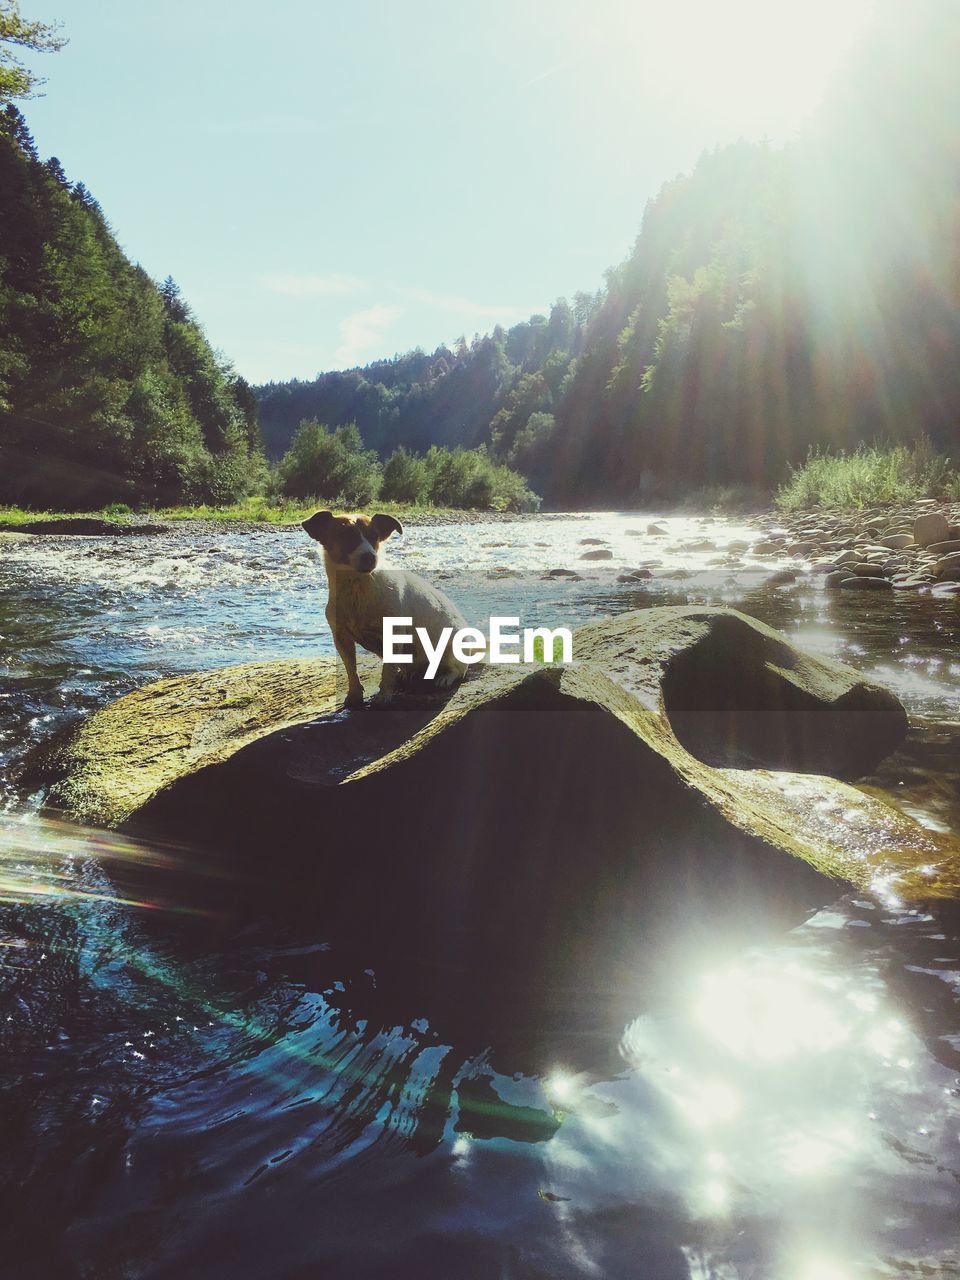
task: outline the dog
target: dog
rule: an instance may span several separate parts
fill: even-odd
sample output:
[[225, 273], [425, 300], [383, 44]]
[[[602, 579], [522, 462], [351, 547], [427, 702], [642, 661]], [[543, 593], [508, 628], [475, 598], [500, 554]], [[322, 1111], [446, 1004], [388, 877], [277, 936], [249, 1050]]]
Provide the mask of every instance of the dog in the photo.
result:
[[[357, 672], [356, 645], [383, 657], [383, 617], [411, 617], [414, 628], [423, 628], [435, 646], [443, 628], [452, 627], [455, 632], [468, 625], [457, 607], [442, 593], [416, 574], [379, 567], [381, 544], [394, 533], [403, 534], [401, 522], [387, 513], [370, 516], [337, 515], [323, 509], [301, 523], [304, 531], [322, 546], [329, 587], [326, 615], [337, 651], [347, 672], [348, 688], [345, 705], [350, 708], [361, 706], [365, 695]], [[417, 637], [412, 644], [413, 665], [382, 664], [379, 700], [389, 704], [403, 675], [425, 673], [429, 658]], [[439, 688], [448, 688], [462, 680], [468, 665], [457, 659], [447, 647], [435, 683]]]

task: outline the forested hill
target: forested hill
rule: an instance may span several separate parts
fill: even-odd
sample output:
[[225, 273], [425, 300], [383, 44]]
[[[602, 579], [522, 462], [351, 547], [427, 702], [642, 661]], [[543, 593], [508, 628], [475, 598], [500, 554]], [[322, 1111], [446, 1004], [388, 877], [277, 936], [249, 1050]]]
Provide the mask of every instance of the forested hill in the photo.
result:
[[539, 315], [508, 330], [498, 327], [489, 335], [441, 347], [429, 355], [419, 350], [362, 368], [323, 374], [316, 380], [273, 384], [259, 388], [262, 430], [267, 449], [274, 457], [284, 453], [300, 420], [314, 418], [330, 426], [356, 422], [366, 444], [387, 455], [397, 444], [419, 452], [433, 445], [471, 447], [490, 444], [501, 459], [521, 463], [533, 481], [542, 468], [553, 423], [552, 410], [564, 398], [565, 382], [577, 358], [583, 353], [587, 323], [600, 298], [581, 293], [572, 306], [560, 299], [547, 317]]
[[786, 148], [741, 143], [704, 156], [692, 174], [668, 182], [647, 209], [634, 247], [597, 296], [582, 295], [527, 323], [426, 355], [421, 350], [360, 369], [260, 388], [263, 430], [272, 453], [282, 453], [301, 418], [358, 423], [366, 442], [387, 453], [397, 444], [420, 449], [434, 443], [488, 444], [498, 458], [515, 462], [551, 503], [628, 502], [664, 479], [678, 487], [715, 481], [775, 482], [813, 446], [846, 447], [877, 438], [914, 439], [926, 433], [947, 453], [960, 451], [960, 81], [960, 13], [954, 3], [925, 0], [879, 31], [860, 52], [803, 136]]
[[112, 501], [229, 501], [255, 486], [262, 476], [256, 400], [248, 386], [217, 358], [171, 280], [160, 288], [122, 252], [97, 202], [81, 184], [70, 184], [56, 158], [41, 162], [23, 118], [9, 105], [0, 115], [0, 502], [69, 504], [79, 508]]

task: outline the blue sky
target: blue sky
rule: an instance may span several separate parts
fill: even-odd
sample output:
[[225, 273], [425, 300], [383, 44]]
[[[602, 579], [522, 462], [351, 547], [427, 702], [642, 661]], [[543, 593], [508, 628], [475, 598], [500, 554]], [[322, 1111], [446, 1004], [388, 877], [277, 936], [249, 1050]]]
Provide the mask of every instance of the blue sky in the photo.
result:
[[30, 59], [47, 77], [44, 97], [22, 105], [43, 156], [52, 154], [100, 200], [125, 250], [158, 279], [172, 273], [214, 342], [250, 381], [301, 377], [512, 323], [564, 296], [601, 286], [603, 270], [623, 258], [637, 233], [645, 202], [670, 176], [690, 168], [703, 149], [741, 137], [783, 140], [797, 131], [870, 18], [873, 0], [490, 0], [471, 5], [405, 0], [273, 0], [168, 0], [161, 6], [130, 0], [22, 0], [26, 16], [61, 21], [69, 43], [63, 51]]

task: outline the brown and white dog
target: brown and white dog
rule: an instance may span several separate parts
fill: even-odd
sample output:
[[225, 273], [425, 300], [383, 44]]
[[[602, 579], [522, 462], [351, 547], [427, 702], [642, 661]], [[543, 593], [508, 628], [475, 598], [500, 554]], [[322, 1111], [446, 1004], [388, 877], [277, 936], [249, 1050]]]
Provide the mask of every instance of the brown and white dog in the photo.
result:
[[[326, 613], [337, 651], [344, 664], [348, 678], [347, 707], [360, 706], [363, 701], [363, 688], [357, 673], [356, 644], [383, 658], [383, 617], [410, 617], [414, 628], [423, 628], [434, 645], [444, 628], [461, 629], [467, 625], [459, 610], [445, 595], [416, 574], [379, 567], [382, 543], [393, 533], [403, 533], [401, 522], [387, 513], [368, 516], [337, 515], [323, 509], [301, 524], [305, 531], [323, 547], [329, 591]], [[424, 673], [429, 662], [422, 644], [415, 638], [412, 645], [413, 665], [384, 664], [381, 671], [380, 700], [390, 702], [401, 675]], [[438, 687], [448, 687], [463, 678], [467, 668], [447, 647], [436, 681]]]

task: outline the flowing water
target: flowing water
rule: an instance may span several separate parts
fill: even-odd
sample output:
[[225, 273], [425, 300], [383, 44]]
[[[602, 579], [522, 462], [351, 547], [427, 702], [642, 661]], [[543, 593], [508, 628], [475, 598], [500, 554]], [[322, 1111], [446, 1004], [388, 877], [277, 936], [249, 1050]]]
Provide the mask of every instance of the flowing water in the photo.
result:
[[[15, 1277], [189, 1278], [438, 1277], [838, 1280], [960, 1273], [960, 919], [848, 894], [770, 944], [707, 949], [697, 936], [681, 940], [684, 959], [656, 994], [619, 973], [633, 1018], [605, 1031], [554, 1015], [503, 1038], [471, 1034], [470, 992], [452, 1020], [426, 1020], [415, 989], [386, 992], [377, 972], [338, 955], [303, 916], [252, 910], [244, 920], [190, 919], [189, 877], [226, 874], [196, 850], [163, 849], [45, 819], [16, 779], [19, 762], [61, 727], [127, 690], [159, 676], [237, 662], [329, 652], [321, 567], [315, 547], [299, 532], [113, 538], [0, 540], [0, 766], [5, 770], [0, 828], [0, 1134], [0, 1275]], [[960, 806], [960, 613], [956, 601], [901, 593], [825, 593], [813, 579], [779, 587], [766, 581], [779, 564], [744, 553], [752, 531], [723, 520], [670, 519], [666, 536], [645, 535], [648, 515], [591, 515], [410, 529], [391, 546], [392, 563], [424, 572], [456, 598], [471, 622], [515, 614], [523, 625], [573, 624], [628, 608], [687, 601], [732, 603], [793, 635], [806, 647], [875, 673], [902, 697], [915, 724], [908, 743], [875, 780], [930, 827], [950, 827]], [[647, 564], [653, 579], [618, 583], [625, 571]], [[124, 891], [131, 865], [150, 892]], [[580, 561], [597, 544], [612, 551], [609, 561]], [[272, 872], [283, 883], [282, 850]]]

